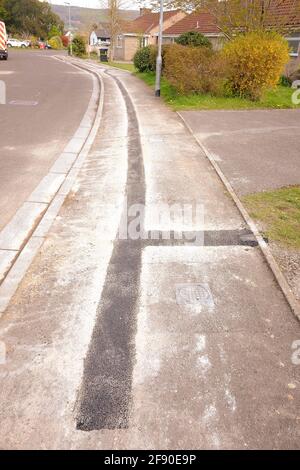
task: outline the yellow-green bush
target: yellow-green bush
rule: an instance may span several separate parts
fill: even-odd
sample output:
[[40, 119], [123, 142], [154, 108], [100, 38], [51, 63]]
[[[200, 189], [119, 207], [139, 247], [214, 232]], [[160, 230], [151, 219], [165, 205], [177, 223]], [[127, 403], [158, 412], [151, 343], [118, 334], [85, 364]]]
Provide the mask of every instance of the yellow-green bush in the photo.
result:
[[253, 32], [239, 36], [224, 46], [222, 53], [224, 59], [228, 66], [228, 89], [235, 95], [256, 100], [260, 99], [265, 91], [276, 86], [279, 80], [285, 66], [289, 60], [289, 50], [287, 41], [277, 33], [269, 32]]
[[61, 39], [60, 36], [53, 36], [48, 42], [52, 49], [57, 50], [61, 49], [63, 48], [63, 44]]
[[205, 93], [220, 94], [223, 89], [224, 80], [226, 72], [226, 67], [220, 54], [207, 47], [190, 47], [174, 44], [166, 49], [164, 56], [164, 75], [170, 83], [180, 94], [199, 93]]

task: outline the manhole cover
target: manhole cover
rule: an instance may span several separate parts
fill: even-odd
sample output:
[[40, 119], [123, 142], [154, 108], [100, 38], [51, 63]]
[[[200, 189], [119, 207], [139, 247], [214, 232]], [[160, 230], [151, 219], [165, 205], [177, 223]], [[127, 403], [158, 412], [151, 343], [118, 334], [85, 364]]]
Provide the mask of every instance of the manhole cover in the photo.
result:
[[197, 284], [176, 284], [176, 300], [179, 305], [195, 305], [195, 304], [208, 307], [214, 307], [214, 303], [212, 295], [208, 284], [204, 283]]

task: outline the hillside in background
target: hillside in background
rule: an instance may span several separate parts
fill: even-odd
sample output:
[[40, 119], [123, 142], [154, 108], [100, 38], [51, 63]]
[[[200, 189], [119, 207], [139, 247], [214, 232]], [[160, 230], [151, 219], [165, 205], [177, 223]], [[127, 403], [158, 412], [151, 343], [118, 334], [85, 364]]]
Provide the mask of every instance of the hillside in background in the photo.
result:
[[[82, 32], [89, 31], [92, 25], [96, 23], [96, 24], [107, 21], [107, 9], [95, 9], [72, 6], [71, 10], [71, 23], [73, 29]], [[60, 5], [56, 5], [52, 4], [52, 10], [62, 19], [65, 24], [66, 29], [68, 29], [69, 21], [69, 10], [68, 6]], [[134, 19], [140, 15], [139, 10], [121, 10], [121, 16], [125, 21], [129, 21]]]

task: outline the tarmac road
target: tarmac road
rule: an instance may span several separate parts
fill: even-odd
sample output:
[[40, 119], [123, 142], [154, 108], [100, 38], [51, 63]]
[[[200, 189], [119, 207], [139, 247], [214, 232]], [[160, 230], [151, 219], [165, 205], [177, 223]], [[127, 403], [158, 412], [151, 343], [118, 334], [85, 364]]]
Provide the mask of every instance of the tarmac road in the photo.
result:
[[47, 51], [9, 51], [9, 61], [0, 61], [0, 80], [4, 81], [6, 86], [6, 105], [0, 105], [0, 231], [12, 218], [18, 209], [47, 173], [70, 139], [76, 131], [81, 120], [86, 110], [92, 90], [92, 81], [89, 75], [52, 58], [53, 52]]

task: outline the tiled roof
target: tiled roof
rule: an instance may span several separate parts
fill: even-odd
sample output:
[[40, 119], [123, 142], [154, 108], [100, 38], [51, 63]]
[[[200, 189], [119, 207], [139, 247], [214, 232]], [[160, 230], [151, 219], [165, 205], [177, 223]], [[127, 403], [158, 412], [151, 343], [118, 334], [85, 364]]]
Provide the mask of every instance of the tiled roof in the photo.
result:
[[107, 23], [99, 25], [99, 29], [98, 29], [95, 31], [98, 38], [103, 37], [110, 38], [109, 25], [110, 24]]
[[281, 0], [283, 1], [276, 0], [272, 0], [270, 11], [269, 22], [271, 26], [278, 25], [285, 26], [289, 28], [300, 29], [300, 0]]
[[[286, 27], [287, 29], [300, 30], [300, 0], [270, 0], [272, 1], [269, 12], [267, 22], [271, 27], [274, 26]], [[178, 35], [190, 31], [197, 31], [203, 34], [212, 34], [220, 32], [217, 26], [216, 21], [211, 13], [205, 12], [193, 12], [164, 31], [164, 35]]]
[[[150, 12], [145, 14], [126, 24], [123, 29], [123, 33], [147, 33], [159, 25], [159, 13], [154, 13]], [[178, 14], [179, 10], [174, 10], [170, 11], [166, 11], [164, 14], [164, 19], [166, 20], [177, 14]]]
[[165, 35], [179, 35], [186, 32], [193, 31], [197, 31], [203, 34], [216, 33], [220, 33], [213, 16], [207, 12], [196, 12], [191, 14], [190, 14], [167, 29], [164, 32]]

